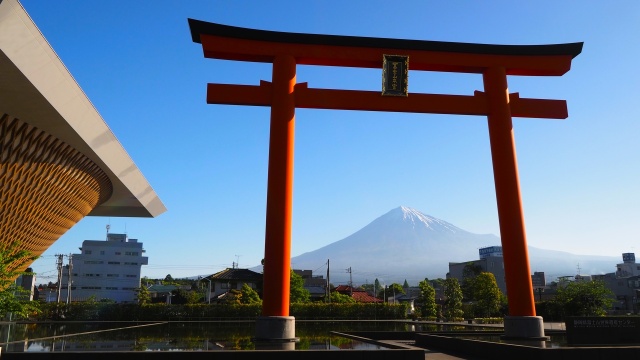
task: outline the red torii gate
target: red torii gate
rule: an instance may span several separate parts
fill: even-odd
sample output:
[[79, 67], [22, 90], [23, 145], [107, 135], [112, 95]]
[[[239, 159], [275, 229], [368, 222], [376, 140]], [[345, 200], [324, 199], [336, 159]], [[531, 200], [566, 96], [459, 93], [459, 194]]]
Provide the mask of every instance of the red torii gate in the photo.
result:
[[[273, 63], [272, 82], [261, 81], [259, 86], [223, 84], [207, 84], [207, 104], [270, 106], [271, 112], [264, 268], [263, 317], [289, 317], [289, 291], [295, 109], [302, 108], [477, 115], [487, 115], [508, 297], [510, 321], [505, 321], [505, 334], [510, 337], [537, 338], [544, 336], [541, 318], [536, 317], [518, 175], [512, 117], [563, 119], [568, 117], [566, 100], [520, 98], [517, 93], [508, 94], [507, 75], [546, 76], [561, 76], [570, 69], [572, 59], [581, 52], [583, 43], [540, 45], [496, 45], [274, 32], [235, 27], [188, 19], [193, 41], [202, 44], [205, 57], [230, 60]], [[404, 96], [381, 96], [381, 92], [308, 88], [306, 83], [296, 83], [296, 64], [309, 65], [378, 68], [382, 69], [383, 57], [389, 54], [409, 57], [412, 70], [470, 73], [483, 74], [484, 92], [475, 91], [473, 96], [414, 93]], [[284, 333], [293, 334], [285, 328]]]

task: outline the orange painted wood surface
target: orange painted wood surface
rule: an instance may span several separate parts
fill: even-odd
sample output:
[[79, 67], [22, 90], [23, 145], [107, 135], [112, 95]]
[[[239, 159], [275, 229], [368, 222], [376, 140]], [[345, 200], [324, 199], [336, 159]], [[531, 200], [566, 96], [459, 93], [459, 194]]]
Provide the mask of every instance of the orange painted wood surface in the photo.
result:
[[[463, 115], [488, 115], [488, 109], [484, 92], [476, 91], [473, 96], [463, 95], [428, 94], [412, 93], [407, 97], [382, 97], [380, 92], [372, 91], [321, 89], [308, 88], [306, 83], [300, 83], [295, 85], [295, 108], [303, 108], [371, 111], [400, 112]], [[248, 85], [218, 84], [208, 84], [207, 91], [207, 103], [212, 104], [244, 105], [251, 106], [271, 106], [271, 82], [262, 81], [260, 86]], [[518, 93], [510, 94], [510, 104], [512, 116], [517, 117], [557, 119], [566, 119], [568, 115], [566, 101], [562, 100], [520, 98]]]

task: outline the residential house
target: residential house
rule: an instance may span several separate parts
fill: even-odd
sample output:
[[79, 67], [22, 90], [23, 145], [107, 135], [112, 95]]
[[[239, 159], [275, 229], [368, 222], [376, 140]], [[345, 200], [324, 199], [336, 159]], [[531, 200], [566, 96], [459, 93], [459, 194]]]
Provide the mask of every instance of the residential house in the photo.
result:
[[215, 300], [222, 300], [231, 290], [241, 290], [245, 283], [262, 297], [263, 274], [248, 269], [228, 268], [217, 273], [205, 277], [204, 280], [211, 280], [210, 293], [208, 299], [211, 299], [211, 303]]
[[171, 300], [172, 292], [178, 289], [178, 286], [174, 285], [169, 285], [155, 284], [148, 287], [149, 294], [151, 298], [151, 302], [154, 303], [163, 302], [167, 304], [171, 304]]

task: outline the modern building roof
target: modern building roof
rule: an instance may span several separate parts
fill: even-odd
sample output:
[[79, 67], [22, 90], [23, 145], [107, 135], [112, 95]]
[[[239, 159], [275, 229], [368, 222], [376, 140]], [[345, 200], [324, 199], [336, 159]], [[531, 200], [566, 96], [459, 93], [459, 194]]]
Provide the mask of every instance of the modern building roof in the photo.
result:
[[112, 188], [111, 195], [90, 211], [89, 216], [155, 217], [166, 211], [165, 206], [78, 84], [21, 5], [17, 0], [5, 0], [0, 3], [0, 116], [7, 115], [31, 126], [74, 149], [94, 163], [107, 176]]

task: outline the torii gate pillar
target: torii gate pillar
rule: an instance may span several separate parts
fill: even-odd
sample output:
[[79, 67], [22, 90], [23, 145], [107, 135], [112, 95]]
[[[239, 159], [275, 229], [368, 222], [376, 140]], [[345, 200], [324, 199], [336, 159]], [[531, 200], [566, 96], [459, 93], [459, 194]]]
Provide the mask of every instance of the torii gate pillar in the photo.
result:
[[256, 320], [256, 339], [261, 340], [278, 340], [284, 347], [295, 342], [295, 318], [289, 315], [292, 200], [293, 182], [295, 112], [294, 89], [296, 81], [296, 65], [294, 57], [281, 55], [274, 58], [273, 65], [271, 100], [271, 115], [268, 172], [267, 208], [266, 215], [263, 301], [262, 316]]
[[509, 293], [510, 316], [505, 317], [505, 338], [545, 339], [543, 320], [541, 316], [535, 316], [535, 302], [532, 290], [532, 282], [528, 266], [529, 262], [523, 209], [522, 205], [516, 154], [506, 74], [505, 69], [500, 67], [490, 67], [483, 74], [484, 85], [488, 106], [488, 122], [500, 232], [505, 272], [506, 285]]

